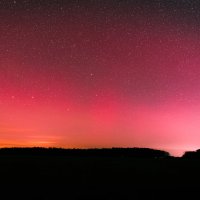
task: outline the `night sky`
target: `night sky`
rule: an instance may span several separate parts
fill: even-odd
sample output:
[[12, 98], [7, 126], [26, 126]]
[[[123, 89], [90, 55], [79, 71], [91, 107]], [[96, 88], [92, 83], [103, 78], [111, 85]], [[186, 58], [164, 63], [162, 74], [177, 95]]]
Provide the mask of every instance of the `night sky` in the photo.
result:
[[0, 147], [25, 146], [63, 147], [70, 148], [134, 147], [146, 147], [166, 150], [175, 155], [180, 155], [185, 151], [200, 148], [200, 6], [200, 1], [192, 0], [76, 0], [69, 1], [64, 0], [5, 0], [0, 2]]

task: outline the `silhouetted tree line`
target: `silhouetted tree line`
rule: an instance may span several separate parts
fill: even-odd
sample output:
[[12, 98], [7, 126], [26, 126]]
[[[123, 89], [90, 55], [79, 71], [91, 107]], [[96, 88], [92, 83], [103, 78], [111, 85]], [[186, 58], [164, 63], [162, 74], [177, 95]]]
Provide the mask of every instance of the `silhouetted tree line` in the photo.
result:
[[118, 156], [125, 157], [148, 158], [161, 158], [170, 157], [169, 153], [165, 151], [146, 148], [112, 148], [92, 149], [74, 149], [54, 148], [47, 148], [35, 147], [33, 148], [1, 148], [0, 151], [0, 155], [52, 155], [73, 156], [91, 156], [116, 157], [120, 157]]
[[200, 159], [200, 149], [199, 149], [195, 151], [189, 151], [185, 152], [183, 156], [182, 157], [182, 158], [191, 159]]

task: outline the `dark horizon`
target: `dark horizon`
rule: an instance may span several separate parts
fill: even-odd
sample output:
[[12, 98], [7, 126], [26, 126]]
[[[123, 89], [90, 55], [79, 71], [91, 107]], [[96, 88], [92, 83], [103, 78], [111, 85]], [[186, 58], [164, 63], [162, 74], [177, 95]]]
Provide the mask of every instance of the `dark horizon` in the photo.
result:
[[[91, 200], [95, 199], [99, 200], [105, 199], [124, 200], [137, 199], [135, 200], [148, 199], [163, 199], [163, 194], [166, 199], [175, 198], [179, 199], [186, 198], [192, 198], [199, 194], [200, 162], [200, 150], [193, 152], [188, 152], [182, 157], [171, 157], [167, 152], [145, 148], [135, 148], [83, 149], [70, 149], [37, 147], [33, 148], [4, 148], [0, 149], [1, 194], [3, 197], [5, 190], [7, 199], [21, 197], [26, 197], [31, 195], [35, 199], [86, 199]], [[16, 189], [18, 192], [14, 192]]]
[[143, 147], [121, 147], [101, 148], [76, 148], [48, 147], [37, 146], [33, 147], [1, 147], [0, 150], [0, 155], [5, 153], [7, 154], [11, 154], [13, 153], [17, 155], [17, 154], [24, 153], [28, 154], [37, 153], [37, 155], [44, 155], [45, 152], [50, 155], [52, 153], [57, 155], [61, 154], [62, 155], [78, 155], [83, 156], [88, 155], [99, 156], [97, 155], [110, 156], [130, 156], [134, 157], [135, 156], [138, 158], [144, 158], [145, 156], [156, 157], [156, 158], [163, 157], [180, 158], [193, 156], [195, 154], [200, 153], [200, 150], [198, 149], [194, 151], [185, 151], [182, 156], [174, 156], [172, 155], [168, 152], [164, 150], [160, 149], [155, 149]]

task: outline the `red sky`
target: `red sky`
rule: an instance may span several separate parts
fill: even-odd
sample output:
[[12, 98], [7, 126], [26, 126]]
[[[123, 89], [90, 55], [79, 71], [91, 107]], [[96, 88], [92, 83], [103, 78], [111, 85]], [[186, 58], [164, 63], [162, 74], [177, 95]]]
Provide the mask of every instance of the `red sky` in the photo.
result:
[[178, 1], [146, 1], [142, 4], [131, 1], [84, 1], [80, 2], [70, 1], [66, 3], [58, 0], [53, 2], [39, 1], [6, 1], [1, 3], [0, 18], [0, 147], [21, 146], [36, 146], [76, 148], [105, 147], [146, 147], [166, 150], [175, 155], [180, 155], [187, 150], [194, 150], [200, 148], [200, 59], [199, 55], [200, 47], [199, 5], [194, 1], [178, 3]]

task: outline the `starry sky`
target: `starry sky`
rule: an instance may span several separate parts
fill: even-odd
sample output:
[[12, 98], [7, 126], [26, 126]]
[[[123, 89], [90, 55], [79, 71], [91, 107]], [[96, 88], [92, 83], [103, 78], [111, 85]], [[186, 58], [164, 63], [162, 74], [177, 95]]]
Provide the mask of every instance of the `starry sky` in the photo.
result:
[[0, 147], [36, 146], [51, 147], [78, 148], [125, 147], [146, 147], [167, 150], [173, 155], [180, 155], [185, 151], [200, 148], [200, 6], [200, 2], [195, 0], [65, 0], [0, 0], [0, 7]]

